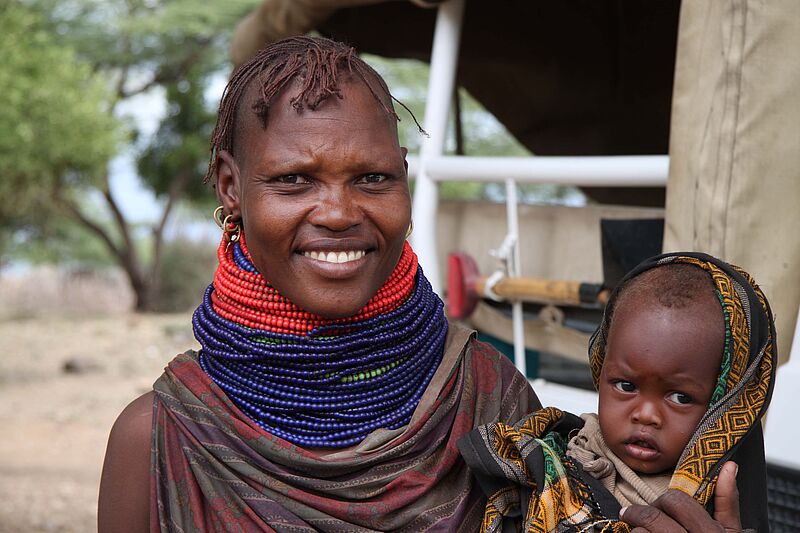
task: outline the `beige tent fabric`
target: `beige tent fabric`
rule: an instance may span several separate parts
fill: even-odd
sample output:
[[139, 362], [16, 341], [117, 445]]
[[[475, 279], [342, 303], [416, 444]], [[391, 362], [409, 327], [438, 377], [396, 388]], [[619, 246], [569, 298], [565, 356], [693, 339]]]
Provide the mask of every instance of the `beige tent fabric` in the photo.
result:
[[295, 35], [302, 35], [316, 28], [338, 9], [380, 3], [386, 0], [264, 0], [261, 4], [238, 23], [231, 42], [230, 54], [234, 65], [240, 65], [266, 44]]
[[800, 1], [794, 0], [684, 0], [681, 10], [673, 102], [670, 148], [671, 163], [667, 192], [664, 251], [699, 250], [718, 256], [751, 272], [770, 300], [776, 319], [780, 362], [787, 360], [800, 300]]

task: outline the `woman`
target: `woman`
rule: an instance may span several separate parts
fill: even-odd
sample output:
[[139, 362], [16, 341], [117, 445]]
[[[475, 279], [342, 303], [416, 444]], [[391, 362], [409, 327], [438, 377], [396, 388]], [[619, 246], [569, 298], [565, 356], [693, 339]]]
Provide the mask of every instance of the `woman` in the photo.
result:
[[224, 234], [219, 250], [220, 266], [192, 322], [202, 349], [175, 357], [151, 391], [130, 404], [120, 416], [110, 435], [101, 483], [98, 516], [100, 533], [130, 531], [251, 531], [478, 530], [486, 501], [458, 452], [456, 441], [473, 428], [494, 421], [513, 422], [540, 405], [524, 377], [503, 357], [462, 328], [445, 320], [441, 300], [433, 293], [405, 239], [412, 226], [404, 149], [399, 146], [391, 96], [382, 79], [348, 47], [325, 39], [294, 38], [271, 45], [235, 72], [221, 102], [208, 176], [214, 182]]
[[475, 339], [471, 332], [445, 320], [442, 302], [432, 291], [406, 241], [411, 224], [405, 153], [399, 145], [391, 97], [382, 79], [347, 47], [324, 39], [297, 38], [273, 45], [236, 71], [222, 99], [209, 174], [215, 185], [224, 232], [216, 276], [192, 322], [202, 351], [176, 356], [153, 389], [126, 408], [112, 430], [101, 484], [99, 523], [100, 531], [408, 530], [477, 530], [485, 500], [458, 453], [457, 439], [477, 425], [499, 420], [512, 422], [539, 405], [526, 380], [505, 357]]

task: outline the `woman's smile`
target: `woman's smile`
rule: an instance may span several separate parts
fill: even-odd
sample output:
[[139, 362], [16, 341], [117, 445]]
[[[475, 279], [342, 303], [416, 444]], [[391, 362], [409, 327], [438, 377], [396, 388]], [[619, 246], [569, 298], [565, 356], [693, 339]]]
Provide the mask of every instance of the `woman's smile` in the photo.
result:
[[319, 276], [334, 279], [344, 279], [361, 275], [369, 260], [367, 250], [361, 249], [348, 249], [343, 247], [326, 250], [306, 250], [295, 254], [303, 263], [303, 267], [309, 269]]
[[[366, 263], [365, 256], [375, 250], [375, 246], [366, 239], [360, 238], [313, 238], [307, 240], [295, 250], [295, 254], [299, 255], [310, 260], [314, 263], [322, 263], [322, 265], [313, 265], [327, 272], [341, 273], [354, 272], [359, 267]], [[340, 267], [331, 267], [331, 265], [343, 265]]]
[[302, 255], [309, 258], [323, 262], [330, 263], [349, 263], [361, 259], [365, 256], [366, 251], [362, 250], [355, 251], [349, 250], [351, 251], [327, 252], [322, 251], [320, 252], [312, 251], [303, 253]]

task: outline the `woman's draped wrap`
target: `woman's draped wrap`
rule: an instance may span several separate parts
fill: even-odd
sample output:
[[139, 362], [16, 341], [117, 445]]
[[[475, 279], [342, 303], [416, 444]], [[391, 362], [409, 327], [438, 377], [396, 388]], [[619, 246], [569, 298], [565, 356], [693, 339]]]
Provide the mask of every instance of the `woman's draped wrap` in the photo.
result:
[[[649, 259], [630, 272], [611, 296], [602, 322], [590, 339], [589, 358], [593, 380], [597, 385], [604, 361], [610, 314], [622, 284], [650, 269], [671, 263], [689, 263], [705, 270], [713, 280], [722, 305], [726, 331], [725, 351], [717, 386], [711, 404], [688, 443], [669, 481], [669, 488], [681, 490], [712, 511], [714, 490], [720, 469], [727, 460], [734, 460], [739, 464], [738, 483], [743, 527], [768, 532], [763, 438], [760, 421], [769, 403], [774, 384], [776, 355], [774, 323], [768, 302], [750, 275], [737, 267], [702, 253], [670, 253]], [[460, 447], [467, 463], [473, 468], [488, 498], [482, 531], [500, 531], [509, 520], [521, 524], [523, 531], [629, 531], [628, 525], [618, 521], [620, 505], [603, 485], [566, 451], [568, 444], [584, 425], [582, 419], [554, 408], [546, 408], [532, 414], [513, 425], [497, 422], [478, 428], [462, 440]]]
[[[154, 385], [156, 396], [153, 419], [151, 529], [155, 531], [410, 531], [475, 531], [480, 525], [486, 499], [458, 453], [457, 440], [475, 427], [499, 420], [512, 421], [540, 406], [526, 379], [516, 371], [512, 363], [492, 348], [475, 340], [472, 332], [451, 323], [441, 344], [431, 374], [408, 420], [398, 427], [383, 426], [368, 433], [356, 446], [321, 450], [300, 446], [264, 428], [263, 421], [244, 413], [242, 399], [228, 393], [231, 381], [219, 382], [203, 366], [204, 354], [191, 352], [177, 356]], [[302, 330], [311, 319], [292, 325], [298, 311], [281, 302], [278, 307], [287, 317], [270, 318], [265, 311], [236, 311], [248, 301], [243, 299], [229, 306], [231, 317], [248, 315], [247, 321], [268, 319], [285, 331]], [[326, 383], [339, 386], [394, 374], [402, 365], [387, 365], [351, 380], [347, 369], [341, 369], [342, 379], [333, 382], [331, 371], [309, 362], [307, 366], [320, 380], [320, 392]], [[251, 361], [261, 366], [258, 380], [269, 380], [272, 366], [281, 363], [280, 343], [270, 342], [267, 357]], [[226, 325], [214, 312], [213, 303], [207, 303], [198, 317], [210, 324], [199, 329], [201, 342], [208, 329]], [[227, 247], [221, 249], [221, 264], [231, 272], [240, 270], [232, 261], [247, 269], [246, 253], [231, 256]], [[363, 320], [387, 319], [374, 330], [380, 332], [398, 311], [379, 309]], [[214, 341], [221, 352], [236, 344]], [[412, 301], [423, 280], [419, 280], [408, 301]], [[416, 358], [413, 352], [404, 352], [403, 361]], [[251, 369], [240, 375], [253, 382]], [[340, 358], [345, 362], [354, 355], [345, 351]], [[356, 327], [344, 324], [342, 336]], [[375, 339], [376, 351], [387, 342]], [[234, 332], [250, 335], [237, 324]], [[311, 324], [308, 334], [313, 336], [318, 326]], [[250, 289], [238, 293], [248, 295], [260, 292]], [[272, 301], [277, 297], [264, 286]], [[315, 401], [312, 386], [308, 401]], [[278, 402], [267, 397], [264, 405]], [[260, 350], [251, 341], [252, 353]], [[237, 286], [233, 276], [226, 281]]]
[[474, 340], [468, 330], [451, 324], [442, 362], [407, 427], [392, 431], [377, 430], [355, 448], [322, 456], [269, 434], [239, 410], [216, 384], [202, 371], [193, 352], [175, 358], [155, 385], [153, 464], [151, 521], [153, 531], [368, 531], [372, 530], [427, 531], [476, 531], [484, 512], [485, 497], [459, 456], [456, 441], [474, 427], [497, 420], [515, 420], [539, 406], [526, 380], [517, 372], [512, 363], [489, 346]]

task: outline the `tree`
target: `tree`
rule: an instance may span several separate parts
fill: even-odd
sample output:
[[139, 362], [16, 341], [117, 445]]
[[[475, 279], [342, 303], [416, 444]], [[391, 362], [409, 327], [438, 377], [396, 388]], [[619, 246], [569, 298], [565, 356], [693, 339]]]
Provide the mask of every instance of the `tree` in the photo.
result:
[[[208, 157], [208, 139], [214, 115], [209, 111], [203, 96], [211, 77], [225, 69], [226, 39], [238, 19], [258, 0], [200, 3], [189, 0], [33, 0], [8, 4], [26, 20], [33, 36], [20, 35], [34, 48], [43, 41], [52, 55], [50, 63], [38, 63], [38, 56], [27, 57], [21, 47], [17, 64], [0, 66], [0, 79], [13, 87], [13, 99], [2, 107], [14, 107], [16, 116], [6, 117], [10, 124], [19, 124], [15, 137], [0, 141], [3, 152], [2, 168], [18, 168], [21, 177], [0, 191], [4, 204], [18, 195], [36, 199], [42, 211], [70, 217], [97, 237], [125, 272], [135, 294], [135, 308], [143, 312], [153, 307], [165, 228], [177, 202], [182, 198], [195, 199], [209, 196], [201, 185], [202, 168]], [[163, 203], [161, 216], [152, 227], [147, 249], [137, 242], [131, 222], [126, 219], [109, 185], [109, 162], [117, 148], [137, 153], [141, 177]], [[134, 122], [127, 121], [127, 135], [120, 135], [122, 118], [119, 112], [122, 102], [156, 89], [164, 92], [169, 110], [153, 139], [145, 139]], [[39, 103], [21, 104], [29, 87], [44, 87]], [[99, 198], [105, 217], [87, 209], [86, 198]], [[21, 158], [13, 152], [22, 144], [31, 150]], [[62, 86], [70, 85], [69, 98], [58, 93]], [[2, 24], [6, 30], [16, 27], [13, 21]], [[27, 221], [40, 228], [46, 220]], [[13, 42], [14, 36], [7, 33], [2, 38]], [[39, 148], [30, 145], [34, 137]], [[33, 72], [52, 68], [52, 72]], [[51, 50], [61, 50], [61, 57]]]
[[[25, 6], [11, 1], [0, 10], [0, 47], [3, 51], [3, 60], [0, 64], [0, 190], [0, 226], [12, 230], [46, 222], [53, 215], [46, 200], [54, 194], [68, 195], [64, 185], [78, 181], [90, 183], [116, 151], [121, 136], [118, 121], [110, 114], [107, 104], [110, 92], [100, 77], [79, 61], [71, 50], [60, 47], [46, 30], [41, 17]], [[6, 247], [0, 242], [0, 252]]]

